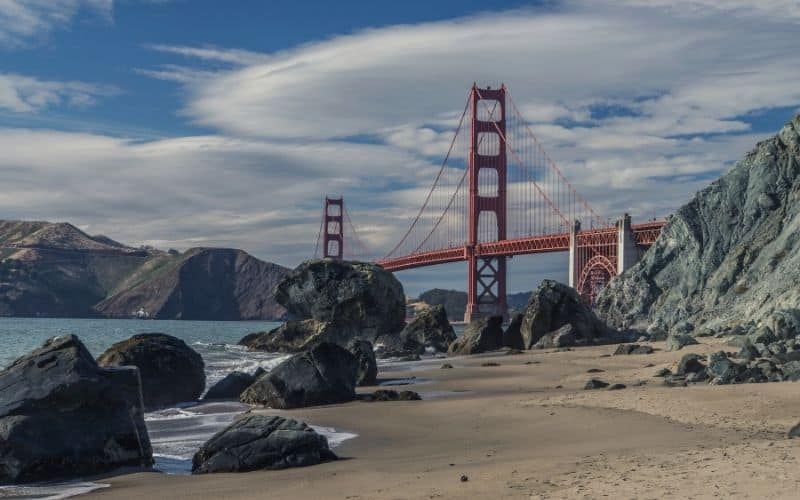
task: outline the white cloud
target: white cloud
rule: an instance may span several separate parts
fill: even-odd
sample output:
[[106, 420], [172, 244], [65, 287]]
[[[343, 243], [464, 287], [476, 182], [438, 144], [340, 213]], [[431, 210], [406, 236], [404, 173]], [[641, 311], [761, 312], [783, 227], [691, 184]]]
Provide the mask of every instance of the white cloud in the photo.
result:
[[17, 113], [34, 113], [52, 107], [63, 106], [83, 108], [94, 104], [97, 98], [114, 95], [119, 92], [116, 88], [80, 82], [68, 82], [46, 81], [23, 75], [0, 73], [0, 110], [5, 110]]

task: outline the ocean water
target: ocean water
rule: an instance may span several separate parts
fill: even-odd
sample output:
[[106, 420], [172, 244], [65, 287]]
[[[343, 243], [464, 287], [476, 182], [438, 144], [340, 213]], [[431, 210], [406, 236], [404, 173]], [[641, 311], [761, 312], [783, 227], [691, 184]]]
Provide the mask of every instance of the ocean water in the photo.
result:
[[[286, 354], [251, 352], [235, 344], [246, 334], [278, 327], [279, 322], [217, 322], [138, 320], [0, 318], [0, 367], [4, 368], [19, 357], [40, 346], [48, 339], [56, 335], [76, 334], [96, 357], [114, 343], [138, 333], [155, 332], [165, 333], [182, 339], [203, 357], [206, 370], [207, 388], [233, 370], [253, 373], [259, 366], [268, 371], [288, 357]], [[236, 416], [250, 408], [237, 402], [185, 402], [177, 406], [145, 414], [145, 420], [153, 448], [156, 469], [169, 474], [189, 474], [193, 455], [206, 440], [232, 423]], [[72, 481], [74, 482], [42, 485], [0, 487], [0, 498], [65, 498], [106, 486], [99, 483]], [[356, 437], [354, 433], [343, 430], [311, 426], [328, 438], [330, 447], [334, 448], [346, 440]]]

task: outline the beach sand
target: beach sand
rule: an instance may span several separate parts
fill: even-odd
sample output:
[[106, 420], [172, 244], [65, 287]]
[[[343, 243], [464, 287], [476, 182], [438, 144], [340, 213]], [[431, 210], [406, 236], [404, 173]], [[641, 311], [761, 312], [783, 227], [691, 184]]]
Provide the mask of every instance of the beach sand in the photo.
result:
[[[157, 473], [136, 473], [101, 479], [112, 486], [92, 493], [86, 498], [107, 499], [281, 499], [604, 498], [627, 499], [680, 498], [800, 498], [800, 440], [785, 439], [785, 432], [800, 419], [800, 384], [791, 382], [721, 386], [701, 384], [684, 388], [667, 388], [653, 374], [661, 367], [673, 368], [686, 352], [735, 351], [717, 339], [701, 339], [702, 344], [671, 353], [663, 352], [664, 343], [647, 343], [660, 350], [650, 355], [608, 356], [617, 346], [580, 348], [565, 352], [545, 351], [436, 360], [390, 367], [380, 378], [416, 377], [427, 382], [406, 387], [428, 397], [424, 401], [348, 404], [291, 411], [253, 410], [288, 416], [316, 425], [359, 434], [335, 449], [342, 460], [305, 468], [198, 476], [173, 476]], [[624, 390], [582, 390], [590, 377], [628, 385]], [[439, 369], [444, 361], [453, 364], [454, 369]], [[591, 368], [603, 369], [601, 373], [586, 373]], [[501, 366], [480, 366], [491, 361]]]

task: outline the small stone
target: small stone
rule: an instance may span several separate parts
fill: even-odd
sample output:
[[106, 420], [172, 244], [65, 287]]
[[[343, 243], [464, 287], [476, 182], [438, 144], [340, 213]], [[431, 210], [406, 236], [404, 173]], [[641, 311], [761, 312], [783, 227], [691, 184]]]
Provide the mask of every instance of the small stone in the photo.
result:
[[592, 378], [584, 385], [584, 390], [591, 390], [605, 388], [609, 386], [608, 383], [596, 378]]
[[460, 477], [460, 481], [463, 482], [468, 482], [469, 480], [468, 476], [467, 475], [463, 475]]
[[626, 388], [626, 385], [620, 383], [616, 383], [607, 388], [609, 389], [607, 390], [621, 390]]
[[443, 369], [453, 369], [453, 365], [452, 365], [449, 363], [443, 363], [440, 368]]
[[669, 369], [665, 368], [660, 368], [654, 375], [654, 377], [668, 377], [666, 376], [672, 375], [672, 373]]
[[790, 429], [787, 433], [787, 438], [796, 438], [800, 437], [800, 423], [798, 423]]
[[499, 363], [493, 362], [485, 362], [480, 365], [483, 367], [494, 367], [501, 366]]
[[600, 373], [606, 371], [598, 368], [592, 368], [587, 370], [587, 373]]

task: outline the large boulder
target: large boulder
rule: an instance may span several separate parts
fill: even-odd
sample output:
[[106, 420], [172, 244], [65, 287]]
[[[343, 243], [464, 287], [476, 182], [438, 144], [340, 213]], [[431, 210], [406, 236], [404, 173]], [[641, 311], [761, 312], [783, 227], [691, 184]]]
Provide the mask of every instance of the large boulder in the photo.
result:
[[330, 449], [326, 438], [304, 423], [276, 416], [250, 415], [236, 421], [207, 441], [193, 457], [192, 472], [196, 474], [224, 472], [243, 472], [266, 469], [273, 470], [312, 465], [338, 458]]
[[403, 342], [412, 342], [415, 344], [421, 345], [425, 348], [431, 348], [440, 352], [446, 352], [450, 344], [457, 338], [453, 328], [448, 320], [445, 309], [442, 305], [438, 305], [423, 309], [410, 323], [405, 326], [400, 335]]
[[121, 466], [151, 466], [152, 451], [144, 421], [139, 379], [136, 368], [107, 369], [99, 367], [89, 352], [75, 335], [51, 338], [43, 346], [20, 358], [0, 373], [0, 483], [14, 483], [50, 480], [105, 472]]
[[520, 328], [520, 332], [524, 348], [531, 349], [543, 336], [560, 328], [567, 324], [571, 324], [574, 329], [576, 340], [587, 343], [594, 343], [606, 341], [612, 341], [616, 333], [599, 320], [592, 311], [582, 300], [576, 291], [570, 287], [552, 280], [543, 280], [538, 289], [532, 293], [525, 311]]
[[448, 354], [453, 355], [467, 355], [481, 353], [496, 350], [502, 347], [503, 330], [502, 325], [503, 320], [502, 316], [491, 316], [477, 319], [469, 324], [465, 329], [463, 335], [455, 340], [448, 348]]
[[265, 405], [275, 409], [287, 409], [346, 402], [354, 400], [359, 368], [357, 358], [341, 346], [331, 343], [322, 343], [316, 345], [308, 351], [294, 355], [257, 380], [242, 393], [240, 400], [245, 403]]
[[686, 346], [691, 345], [697, 345], [698, 343], [692, 336], [684, 334], [670, 334], [667, 338], [665, 346], [665, 351], [670, 352], [676, 351], [681, 349]]
[[256, 379], [266, 372], [260, 367], [254, 374], [238, 371], [234, 371], [228, 374], [212, 386], [203, 397], [203, 400], [239, 400], [242, 392], [255, 382]]
[[128, 339], [114, 344], [98, 358], [99, 365], [104, 367], [121, 366], [136, 366], [139, 370], [145, 407], [149, 410], [167, 407], [178, 403], [194, 401], [200, 397], [205, 388], [205, 378], [204, 363], [200, 355], [178, 338], [160, 333], [145, 333], [135, 335]]
[[355, 356], [358, 365], [357, 386], [368, 386], [375, 385], [377, 381], [378, 368], [375, 353], [371, 343], [364, 340], [355, 340], [348, 346], [348, 350]]
[[363, 339], [373, 342], [380, 335], [400, 332], [404, 328], [405, 308], [405, 298], [403, 287], [393, 274], [372, 263], [336, 261], [331, 259], [305, 261], [291, 272], [275, 289], [275, 299], [285, 307], [292, 317], [298, 319], [313, 319], [323, 322], [330, 322], [350, 328]]
[[534, 344], [533, 348], [539, 349], [550, 348], [559, 348], [577, 345], [579, 338], [573, 325], [568, 323], [554, 331], [546, 334], [543, 336]]

